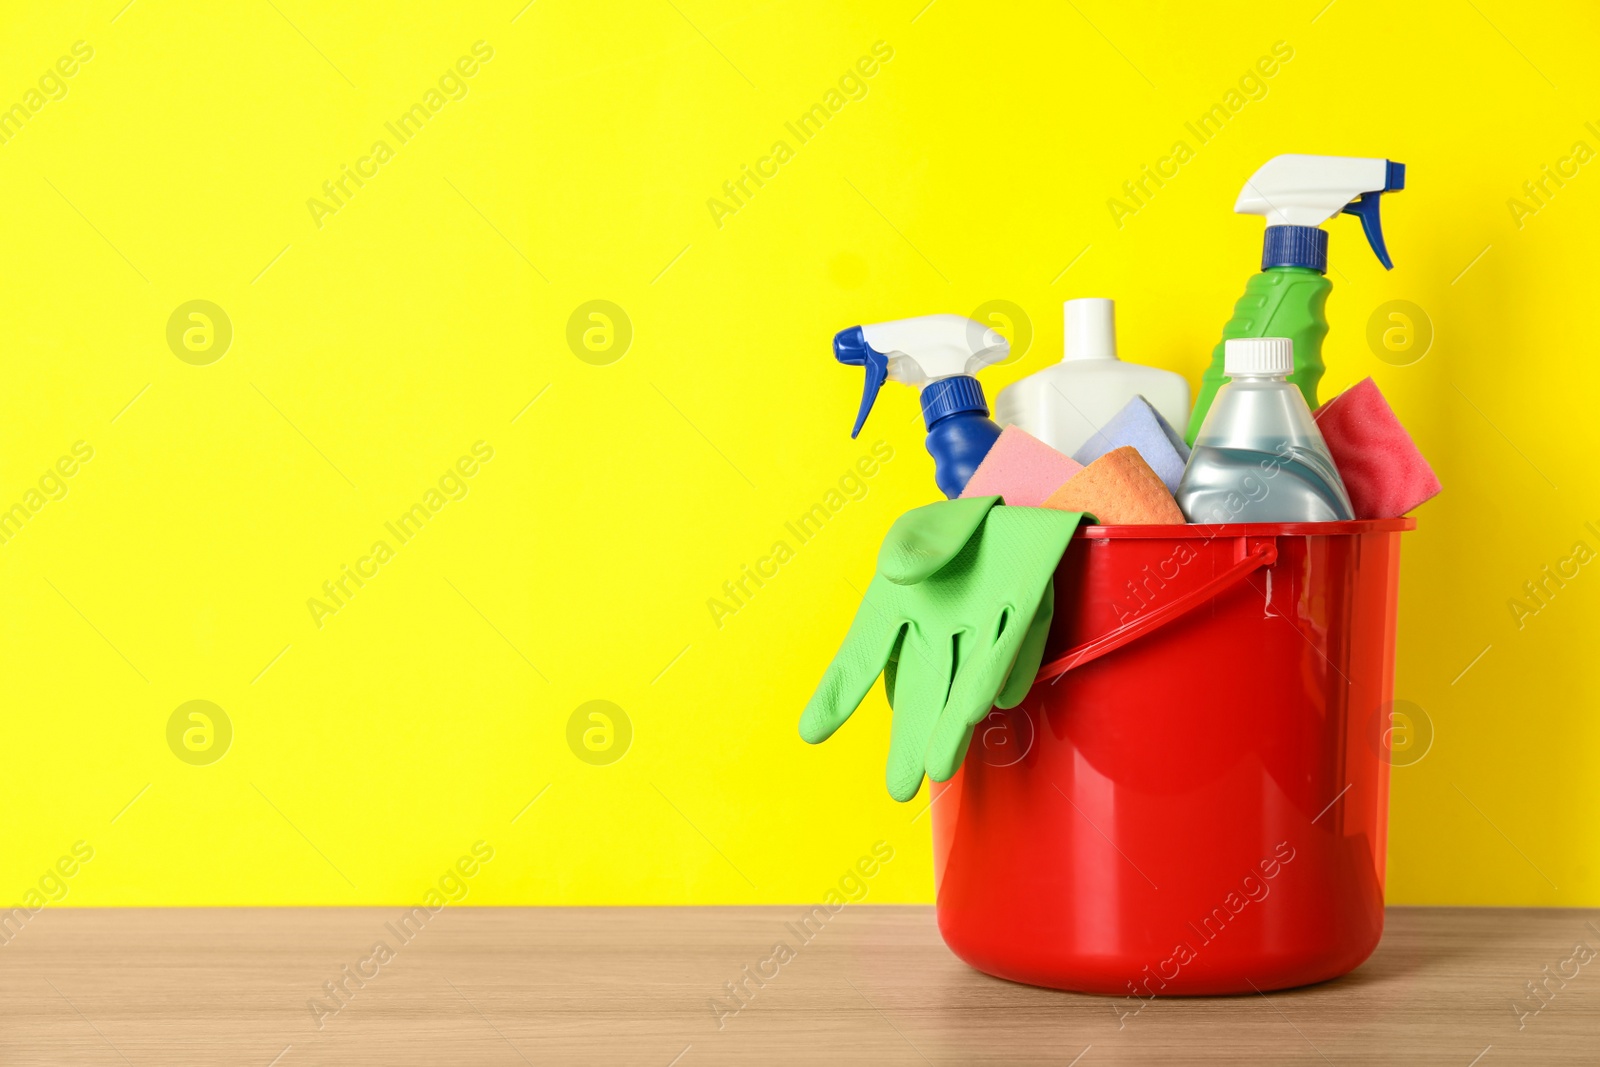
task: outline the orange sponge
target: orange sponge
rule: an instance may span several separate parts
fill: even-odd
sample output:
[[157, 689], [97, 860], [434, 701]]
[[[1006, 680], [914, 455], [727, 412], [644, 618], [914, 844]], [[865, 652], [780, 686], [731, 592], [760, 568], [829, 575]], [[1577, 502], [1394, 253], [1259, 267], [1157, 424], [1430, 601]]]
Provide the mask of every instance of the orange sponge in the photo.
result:
[[1101, 525], [1182, 524], [1185, 520], [1172, 495], [1159, 477], [1133, 446], [1123, 446], [1106, 453], [1075, 475], [1045, 500], [1043, 507], [1069, 511], [1089, 512]]

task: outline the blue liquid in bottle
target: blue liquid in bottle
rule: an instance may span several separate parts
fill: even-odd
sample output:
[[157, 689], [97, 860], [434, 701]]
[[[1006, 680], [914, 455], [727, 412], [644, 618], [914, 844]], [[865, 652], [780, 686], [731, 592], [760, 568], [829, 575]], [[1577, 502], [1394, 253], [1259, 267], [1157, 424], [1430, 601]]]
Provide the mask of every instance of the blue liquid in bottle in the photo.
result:
[[1228, 340], [1230, 381], [1221, 388], [1202, 424], [1175, 497], [1186, 518], [1193, 523], [1314, 522], [1350, 520], [1353, 513], [1347, 491], [1301, 391], [1286, 380], [1292, 368], [1292, 345], [1286, 338]]

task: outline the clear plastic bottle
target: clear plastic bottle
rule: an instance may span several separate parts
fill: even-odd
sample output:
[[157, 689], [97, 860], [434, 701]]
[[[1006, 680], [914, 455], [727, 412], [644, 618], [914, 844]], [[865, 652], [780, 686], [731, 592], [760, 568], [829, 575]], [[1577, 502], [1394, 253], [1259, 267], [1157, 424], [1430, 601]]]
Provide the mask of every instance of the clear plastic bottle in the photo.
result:
[[1293, 344], [1289, 338], [1227, 339], [1224, 370], [1231, 380], [1222, 386], [1202, 424], [1175, 497], [1187, 520], [1197, 523], [1349, 521], [1353, 516], [1348, 494], [1301, 390], [1286, 381], [1294, 369]]

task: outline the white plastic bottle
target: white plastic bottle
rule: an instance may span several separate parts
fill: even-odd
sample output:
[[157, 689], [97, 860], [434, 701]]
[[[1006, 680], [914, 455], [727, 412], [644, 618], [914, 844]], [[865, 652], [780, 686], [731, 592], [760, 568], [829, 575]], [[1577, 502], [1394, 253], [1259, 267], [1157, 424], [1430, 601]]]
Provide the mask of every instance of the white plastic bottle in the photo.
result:
[[1301, 390], [1286, 380], [1294, 369], [1293, 342], [1288, 338], [1240, 338], [1225, 341], [1225, 373], [1230, 380], [1221, 387], [1201, 426], [1175, 498], [1190, 523], [1289, 522], [1322, 522], [1352, 519], [1349, 496]]
[[1063, 360], [1002, 389], [995, 401], [995, 420], [1002, 426], [1013, 424], [1066, 455], [1072, 455], [1136, 395], [1142, 395], [1172, 427], [1186, 426], [1191, 402], [1188, 383], [1181, 375], [1154, 367], [1121, 361], [1117, 356], [1113, 300], [1102, 298], [1081, 298], [1064, 302], [1065, 335]]

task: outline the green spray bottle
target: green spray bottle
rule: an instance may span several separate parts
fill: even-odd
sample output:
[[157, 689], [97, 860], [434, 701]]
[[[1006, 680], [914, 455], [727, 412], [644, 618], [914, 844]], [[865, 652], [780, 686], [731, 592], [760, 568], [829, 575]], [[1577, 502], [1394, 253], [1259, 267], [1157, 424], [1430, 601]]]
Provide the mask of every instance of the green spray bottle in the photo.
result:
[[1235, 207], [1235, 213], [1264, 215], [1266, 223], [1261, 271], [1252, 277], [1214, 349], [1184, 437], [1191, 446], [1218, 390], [1227, 379], [1224, 369], [1226, 341], [1239, 338], [1286, 337], [1293, 340], [1294, 370], [1287, 380], [1299, 388], [1313, 411], [1318, 405], [1317, 388], [1324, 371], [1321, 348], [1329, 327], [1323, 311], [1332, 283], [1325, 277], [1328, 235], [1320, 226], [1343, 212], [1357, 216], [1374, 253], [1386, 269], [1393, 269], [1380, 226], [1379, 205], [1381, 194], [1404, 189], [1405, 165], [1382, 159], [1283, 154], [1267, 162], [1245, 183]]

